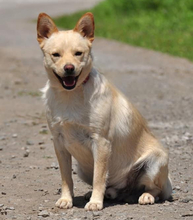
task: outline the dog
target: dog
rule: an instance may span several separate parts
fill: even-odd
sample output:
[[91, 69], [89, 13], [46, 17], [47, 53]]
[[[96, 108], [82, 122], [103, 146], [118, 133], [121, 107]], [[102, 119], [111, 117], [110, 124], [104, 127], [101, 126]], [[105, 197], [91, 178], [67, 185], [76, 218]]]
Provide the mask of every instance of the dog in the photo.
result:
[[63, 31], [59, 31], [53, 21], [47, 14], [43, 13], [39, 14], [37, 25], [37, 39], [44, 56], [44, 63], [48, 78], [47, 84], [43, 90], [43, 96], [45, 104], [48, 125], [53, 137], [54, 146], [60, 169], [62, 181], [62, 192], [61, 197], [56, 203], [56, 207], [69, 209], [73, 206], [73, 183], [71, 171], [72, 169], [72, 157], [76, 158], [78, 170], [78, 176], [84, 181], [94, 187], [89, 202], [85, 205], [85, 209], [91, 211], [102, 210], [104, 197], [126, 201], [133, 195], [137, 194], [137, 200], [139, 204], [153, 204], [157, 198], [165, 200], [171, 196], [172, 190], [171, 182], [168, 169], [168, 152], [158, 141], [149, 130], [145, 120], [134, 106], [128, 101], [126, 97], [111, 84], [107, 80], [104, 76], [97, 71], [93, 66], [91, 51], [92, 43], [94, 39], [94, 18], [92, 13], [88, 12], [81, 17], [73, 30]]

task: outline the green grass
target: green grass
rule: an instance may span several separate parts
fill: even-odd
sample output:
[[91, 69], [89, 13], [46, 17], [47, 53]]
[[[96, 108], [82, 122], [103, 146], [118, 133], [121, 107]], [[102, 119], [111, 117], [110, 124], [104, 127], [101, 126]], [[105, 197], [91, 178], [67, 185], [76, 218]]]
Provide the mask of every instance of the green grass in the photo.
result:
[[[184, 57], [193, 60], [193, 0], [105, 0], [90, 10], [94, 14], [95, 20], [95, 35], [98, 36], [116, 40], [137, 46], [148, 48], [181, 57]], [[72, 29], [75, 25], [77, 21], [86, 11], [82, 11], [71, 15], [60, 17], [55, 19], [56, 24], [61, 27], [67, 29]]]
[[41, 96], [41, 92], [33, 91], [19, 91], [18, 94], [18, 96], [27, 96], [36, 97], [40, 97]]

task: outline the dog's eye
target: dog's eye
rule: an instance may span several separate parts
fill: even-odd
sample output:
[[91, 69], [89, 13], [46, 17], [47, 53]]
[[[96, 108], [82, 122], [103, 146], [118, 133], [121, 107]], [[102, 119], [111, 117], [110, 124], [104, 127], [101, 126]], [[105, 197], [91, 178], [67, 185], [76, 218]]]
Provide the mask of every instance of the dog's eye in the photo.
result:
[[55, 57], [60, 57], [60, 54], [58, 53], [53, 53], [52, 55]]
[[78, 51], [75, 53], [75, 56], [81, 56], [82, 54], [82, 52]]

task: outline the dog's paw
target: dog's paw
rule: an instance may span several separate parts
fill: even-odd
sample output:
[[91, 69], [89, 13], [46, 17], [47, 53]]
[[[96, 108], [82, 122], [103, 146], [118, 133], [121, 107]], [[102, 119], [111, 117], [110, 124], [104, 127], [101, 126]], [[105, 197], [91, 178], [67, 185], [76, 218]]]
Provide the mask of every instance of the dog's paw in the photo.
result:
[[91, 201], [87, 203], [85, 207], [85, 210], [90, 211], [98, 211], [103, 209], [103, 202], [98, 201], [94, 202]]
[[155, 199], [151, 194], [147, 193], [143, 193], [139, 198], [138, 203], [139, 201], [139, 204], [143, 205], [150, 204], [154, 204], [155, 203]]
[[55, 204], [58, 208], [67, 209], [72, 208], [73, 204], [72, 205], [72, 200], [64, 198], [60, 198]]

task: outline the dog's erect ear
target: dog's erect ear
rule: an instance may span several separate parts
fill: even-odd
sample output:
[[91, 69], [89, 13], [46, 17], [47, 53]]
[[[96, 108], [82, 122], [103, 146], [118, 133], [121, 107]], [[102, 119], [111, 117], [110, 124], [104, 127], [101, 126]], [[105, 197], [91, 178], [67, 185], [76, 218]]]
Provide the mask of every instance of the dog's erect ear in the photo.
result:
[[92, 13], [88, 12], [89, 13], [84, 14], [79, 20], [76, 25], [74, 29], [74, 31], [79, 32], [83, 37], [87, 37], [90, 41], [91, 43], [94, 39], [94, 17]]
[[45, 38], [49, 38], [54, 32], [58, 32], [58, 30], [52, 19], [46, 14], [44, 13], [40, 13], [38, 17], [37, 26], [37, 39], [40, 44]]

